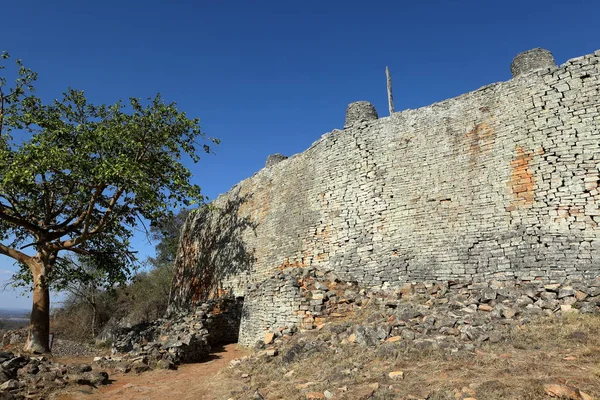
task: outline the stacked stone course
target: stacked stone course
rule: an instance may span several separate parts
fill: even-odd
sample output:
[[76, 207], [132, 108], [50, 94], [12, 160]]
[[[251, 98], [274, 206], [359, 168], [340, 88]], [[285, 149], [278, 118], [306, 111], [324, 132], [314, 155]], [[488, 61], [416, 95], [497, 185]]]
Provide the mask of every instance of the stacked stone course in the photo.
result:
[[[252, 304], [246, 304], [241, 325], [239, 343], [250, 346], [261, 340], [267, 344], [279, 338], [288, 338], [299, 330], [328, 329], [339, 322], [346, 323], [344, 339], [354, 333], [359, 343], [374, 345], [392, 338], [421, 346], [437, 346], [450, 340], [457, 349], [465, 348], [470, 350], [488, 340], [499, 341], [512, 325], [530, 322], [531, 318], [569, 313], [600, 314], [600, 278], [588, 281], [547, 284], [540, 282], [495, 281], [485, 282], [449, 282], [429, 281], [403, 284], [400, 288], [374, 288], [362, 287], [355, 282], [341, 282], [336, 275], [309, 268], [301, 270], [290, 269], [279, 272], [248, 291]], [[381, 311], [374, 317], [358, 318], [362, 322], [355, 326], [346, 322], [365, 309]], [[454, 338], [458, 338], [462, 344], [458, 345]]]
[[593, 279], [600, 273], [600, 50], [555, 67], [551, 53], [539, 49], [516, 56], [512, 67], [515, 78], [416, 110], [406, 110], [381, 119], [367, 102], [354, 103], [348, 108], [345, 129], [329, 132], [304, 152], [265, 168], [214, 201], [210, 210], [193, 213], [185, 224], [172, 293], [174, 306], [188, 307], [206, 295], [205, 277], [218, 275], [219, 288], [245, 297], [246, 306], [241, 335], [257, 337], [267, 327], [285, 326], [296, 316], [297, 292], [266, 281], [275, 271], [295, 268], [334, 272], [341, 280], [367, 287], [401, 287], [405, 282], [440, 281], [539, 281], [560, 283]]

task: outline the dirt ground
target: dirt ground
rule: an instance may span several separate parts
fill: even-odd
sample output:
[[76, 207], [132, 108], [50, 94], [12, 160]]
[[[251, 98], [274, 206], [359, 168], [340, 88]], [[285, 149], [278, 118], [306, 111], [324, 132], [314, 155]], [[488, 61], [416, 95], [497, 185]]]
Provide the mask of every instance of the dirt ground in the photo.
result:
[[111, 384], [98, 389], [86, 388], [79, 388], [75, 391], [61, 394], [55, 398], [59, 400], [93, 400], [100, 399], [123, 400], [162, 400], [166, 399], [189, 400], [213, 400], [222, 398], [231, 384], [227, 377], [220, 371], [228, 366], [230, 360], [242, 357], [247, 354], [235, 344], [229, 344], [219, 348], [214, 348], [210, 360], [200, 363], [182, 365], [176, 370], [156, 370], [140, 374], [110, 374]]

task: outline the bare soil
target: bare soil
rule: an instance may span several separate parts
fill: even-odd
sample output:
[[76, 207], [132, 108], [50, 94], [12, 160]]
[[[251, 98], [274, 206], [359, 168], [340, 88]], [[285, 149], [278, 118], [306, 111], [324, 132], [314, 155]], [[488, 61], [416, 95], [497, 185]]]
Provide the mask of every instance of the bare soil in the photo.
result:
[[177, 370], [156, 370], [139, 374], [130, 373], [126, 374], [118, 373], [110, 374], [111, 384], [98, 389], [88, 388], [79, 388], [70, 392], [57, 395], [56, 400], [94, 400], [98, 399], [131, 400], [162, 400], [166, 399], [191, 400], [213, 400], [225, 397], [230, 390], [233, 383], [222, 371], [226, 368], [231, 360], [242, 357], [247, 354], [235, 344], [229, 344], [222, 347], [213, 348], [212, 358], [205, 362], [181, 365]]

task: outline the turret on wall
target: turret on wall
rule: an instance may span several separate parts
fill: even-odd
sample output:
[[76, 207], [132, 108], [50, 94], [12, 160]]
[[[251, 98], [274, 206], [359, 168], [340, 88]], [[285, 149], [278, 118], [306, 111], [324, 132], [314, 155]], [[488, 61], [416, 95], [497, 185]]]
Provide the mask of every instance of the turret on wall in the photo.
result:
[[513, 60], [511, 64], [511, 72], [513, 77], [531, 73], [539, 70], [556, 68], [556, 64], [551, 52], [545, 49], [540, 48], [536, 48], [518, 54]]
[[354, 124], [362, 122], [370, 121], [378, 119], [378, 114], [374, 106], [370, 102], [364, 101], [358, 101], [349, 104], [346, 110], [346, 114], [344, 128], [346, 129], [352, 127]]

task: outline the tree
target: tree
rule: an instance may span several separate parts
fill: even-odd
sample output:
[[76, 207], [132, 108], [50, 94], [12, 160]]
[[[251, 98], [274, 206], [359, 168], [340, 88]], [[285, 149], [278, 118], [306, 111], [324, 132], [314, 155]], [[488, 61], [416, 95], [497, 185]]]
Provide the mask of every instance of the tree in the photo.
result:
[[78, 257], [68, 257], [64, 261], [69, 263], [66, 272], [63, 268], [61, 275], [55, 274], [54, 281], [54, 286], [61, 290], [66, 291], [70, 295], [66, 303], [71, 306], [76, 305], [89, 307], [91, 314], [89, 325], [89, 330], [90, 338], [94, 338], [96, 335], [97, 322], [99, 303], [103, 303], [104, 298], [109, 293], [105, 290], [102, 290], [103, 286], [107, 285], [112, 293], [111, 287], [115, 280], [106, 276], [104, 270], [97, 268], [91, 257], [85, 256]]
[[186, 220], [190, 213], [190, 209], [183, 209], [169, 218], [164, 219], [158, 223], [151, 226], [150, 229], [152, 239], [158, 242], [155, 248], [157, 257], [149, 259], [150, 264], [156, 268], [167, 267], [172, 268], [176, 258], [182, 228]]
[[[108, 280], [123, 280], [136, 260], [129, 246], [134, 229], [146, 220], [156, 223], [173, 214], [173, 207], [188, 206], [203, 200], [199, 186], [190, 183], [191, 173], [181, 161], [187, 155], [194, 163], [199, 160], [197, 148], [210, 152], [210, 145], [219, 141], [207, 137], [200, 129], [198, 119], [191, 119], [177, 109], [175, 103], [165, 103], [159, 94], [145, 102], [132, 97], [127, 104], [120, 101], [110, 106], [90, 104], [82, 91], [68, 89], [61, 98], [47, 104], [34, 95], [34, 85], [37, 75], [17, 61], [15, 86], [8, 87], [6, 76], [0, 77], [0, 253], [17, 261], [21, 267], [19, 278], [32, 283], [33, 304], [26, 350], [36, 352], [48, 352], [50, 285], [74, 273], [62, 255], [68, 252], [87, 257], [101, 269]], [[9, 60], [8, 54], [3, 52], [1, 60]], [[8, 70], [0, 65], [0, 73]]]

